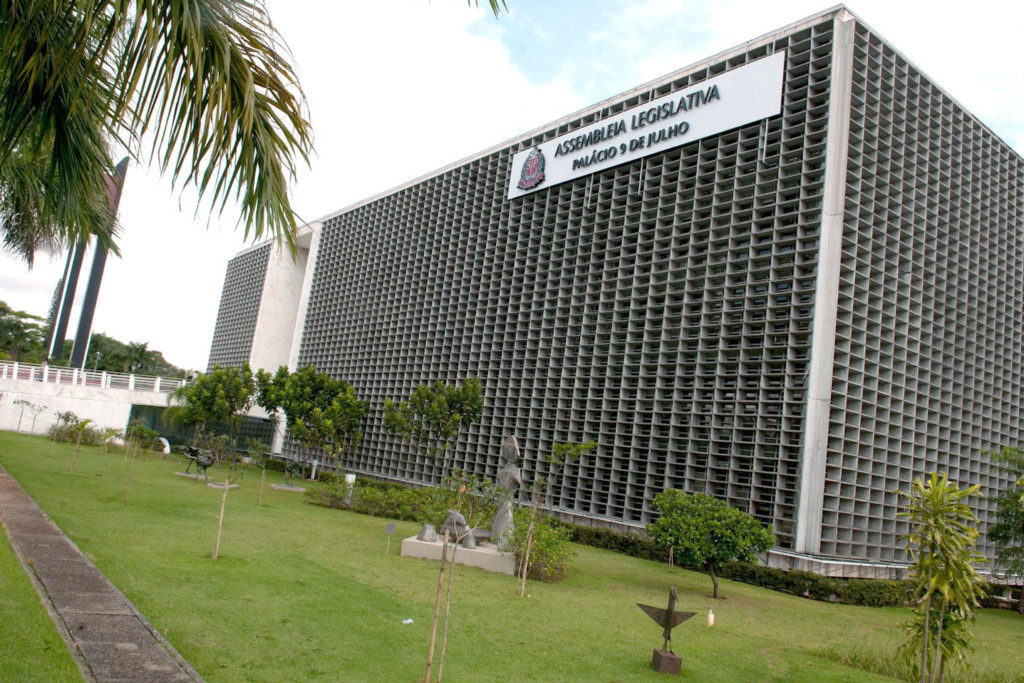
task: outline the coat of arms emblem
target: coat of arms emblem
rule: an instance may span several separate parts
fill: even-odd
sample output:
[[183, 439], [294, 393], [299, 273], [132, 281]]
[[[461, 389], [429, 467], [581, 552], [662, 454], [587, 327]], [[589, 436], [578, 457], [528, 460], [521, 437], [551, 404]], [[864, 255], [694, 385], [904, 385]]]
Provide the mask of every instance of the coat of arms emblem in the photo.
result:
[[517, 186], [521, 190], [529, 190], [539, 185], [544, 179], [545, 158], [539, 148], [535, 147], [528, 155], [523, 166], [520, 179]]

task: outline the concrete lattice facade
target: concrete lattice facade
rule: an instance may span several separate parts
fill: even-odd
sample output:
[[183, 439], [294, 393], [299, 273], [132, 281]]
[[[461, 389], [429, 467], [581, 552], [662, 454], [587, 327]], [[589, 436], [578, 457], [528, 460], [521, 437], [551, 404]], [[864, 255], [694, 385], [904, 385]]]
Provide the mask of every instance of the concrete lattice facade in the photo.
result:
[[240, 366], [250, 359], [269, 258], [273, 247], [269, 242], [242, 252], [230, 261], [227, 268], [208, 364], [208, 371], [215, 366]]
[[[382, 430], [383, 399], [406, 397], [419, 383], [479, 376], [486, 398], [485, 418], [460, 440], [455, 465], [494, 476], [502, 437], [515, 433], [524, 452], [527, 482], [545, 471], [539, 460], [555, 442], [597, 440], [599, 449], [555, 484], [553, 508], [575, 518], [634, 526], [651, 521], [651, 499], [667, 486], [710, 493], [770, 524], [781, 548], [803, 554], [877, 561], [903, 559], [895, 490], [937, 467], [964, 485], [980, 483], [986, 496], [1005, 484], [980, 452], [997, 444], [1020, 444], [1024, 371], [1024, 164], [1023, 159], [842, 7], [803, 21], [323, 219], [317, 248], [311, 250], [293, 357], [348, 381], [373, 408], [356, 469], [383, 478], [426, 482], [431, 471]], [[511, 200], [506, 199], [513, 154], [771, 54], [786, 52], [781, 114]], [[220, 359], [243, 350], [234, 342], [214, 336]], [[224, 294], [250, 276], [237, 269], [231, 261]], [[991, 517], [990, 502], [977, 501], [983, 523]]]

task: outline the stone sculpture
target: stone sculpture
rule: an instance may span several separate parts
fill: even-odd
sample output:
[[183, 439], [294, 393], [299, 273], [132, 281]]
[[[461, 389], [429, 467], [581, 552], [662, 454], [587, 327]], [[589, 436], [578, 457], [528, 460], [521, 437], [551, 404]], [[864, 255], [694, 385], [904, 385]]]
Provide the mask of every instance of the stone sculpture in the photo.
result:
[[499, 504], [492, 522], [492, 537], [502, 551], [509, 550], [510, 540], [514, 533], [513, 508], [512, 497], [522, 483], [521, 469], [518, 464], [520, 460], [520, 454], [515, 436], [511, 435], [502, 443], [500, 458], [501, 465], [497, 475], [497, 483], [504, 493], [503, 499]]
[[453, 542], [457, 542], [464, 547], [470, 549], [476, 549], [477, 545], [475, 535], [469, 527], [465, 518], [458, 510], [449, 510], [446, 520], [441, 530], [442, 537], [445, 530], [449, 531], [449, 539]]

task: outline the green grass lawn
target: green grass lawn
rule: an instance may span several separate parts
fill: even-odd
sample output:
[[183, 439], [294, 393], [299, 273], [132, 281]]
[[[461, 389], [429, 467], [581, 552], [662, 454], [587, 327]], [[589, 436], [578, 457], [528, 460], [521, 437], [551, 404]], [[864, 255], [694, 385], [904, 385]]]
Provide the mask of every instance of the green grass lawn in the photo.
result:
[[78, 668], [17, 557], [16, 557], [4, 533], [0, 545], [0, 643], [0, 679], [7, 681], [60, 681], [81, 680]]
[[[83, 447], [75, 475], [68, 472], [72, 448], [59, 446], [51, 457], [49, 441], [0, 432], [0, 461], [54, 520], [209, 681], [290, 680], [412, 681], [423, 676], [438, 572], [436, 563], [399, 557], [400, 538], [415, 534], [418, 525], [401, 521], [386, 557], [385, 520], [307, 505], [301, 494], [266, 489], [263, 506], [256, 507], [260, 474], [253, 470], [229, 496], [219, 560], [212, 560], [221, 492], [172, 474], [183, 467], [179, 459], [146, 456], [137, 461], [129, 504], [123, 503], [128, 467], [121, 453]], [[890, 680], [840, 662], [890, 658], [901, 638], [898, 625], [910, 611], [823, 604], [728, 581], [722, 583], [723, 600], [714, 601], [716, 627], [705, 627], [711, 584], [708, 576], [581, 546], [573, 573], [559, 584], [529, 583], [528, 598], [519, 598], [513, 578], [462, 567], [456, 571], [445, 680], [664, 681], [648, 667], [652, 649], [660, 646], [660, 630], [634, 603], [664, 604], [670, 586], [678, 586], [681, 609], [699, 612], [699, 616], [675, 629], [675, 649], [683, 658], [683, 681], [857, 681]], [[970, 680], [1024, 681], [1024, 617], [994, 610], [979, 614]], [[18, 648], [0, 650], [0, 672], [6, 670]]]

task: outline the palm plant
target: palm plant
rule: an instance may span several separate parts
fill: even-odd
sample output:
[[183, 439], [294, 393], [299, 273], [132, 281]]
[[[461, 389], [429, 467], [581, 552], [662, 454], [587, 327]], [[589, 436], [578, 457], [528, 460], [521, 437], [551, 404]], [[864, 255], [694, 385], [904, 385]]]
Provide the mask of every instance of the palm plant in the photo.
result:
[[146, 365], [151, 353], [148, 349], [148, 342], [131, 342], [127, 345], [126, 356], [123, 362], [124, 372], [133, 373], [137, 373], [143, 370]]
[[304, 100], [285, 47], [260, 0], [0, 0], [0, 224], [6, 248], [31, 262], [36, 248], [52, 248], [96, 236], [100, 245], [116, 251], [115, 232], [103, 189], [113, 172], [112, 148], [125, 149], [133, 158], [153, 157], [176, 184], [192, 184], [221, 211], [232, 196], [239, 202], [246, 237], [276, 236], [294, 248], [295, 218], [287, 193], [299, 159], [307, 163], [313, 137], [304, 112]]
[[921, 683], [941, 681], [948, 661], [962, 656], [969, 642], [965, 621], [972, 619], [972, 610], [983, 595], [982, 581], [971, 563], [985, 561], [974, 549], [978, 535], [977, 518], [963, 500], [979, 491], [979, 484], [962, 490], [944, 475], [932, 473], [926, 483], [919, 478], [915, 481], [909, 494], [903, 493], [908, 499], [907, 509], [899, 514], [908, 519], [912, 531], [906, 536], [907, 550], [914, 561], [910, 571], [919, 605], [917, 622], [908, 625], [909, 637], [907, 652], [920, 652], [919, 671]]

